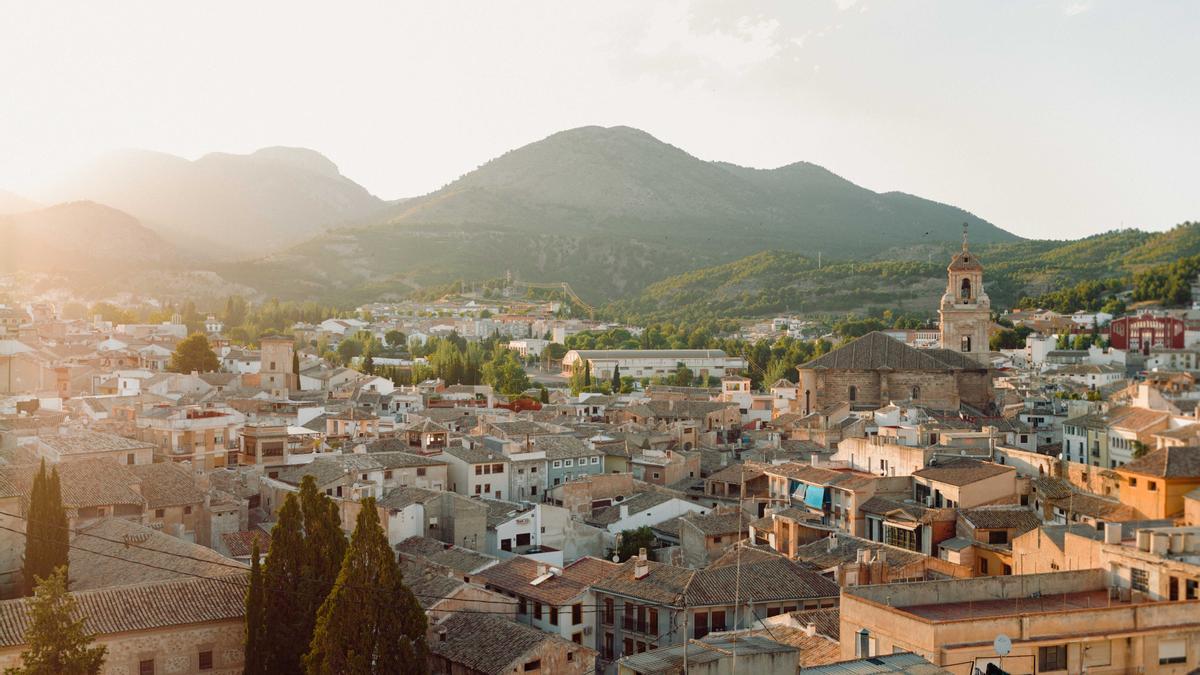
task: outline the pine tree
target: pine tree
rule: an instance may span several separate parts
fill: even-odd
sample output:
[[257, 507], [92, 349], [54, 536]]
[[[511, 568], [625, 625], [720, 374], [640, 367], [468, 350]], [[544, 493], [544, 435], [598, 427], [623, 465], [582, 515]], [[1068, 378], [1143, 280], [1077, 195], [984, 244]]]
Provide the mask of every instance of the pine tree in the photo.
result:
[[299, 671], [310, 628], [307, 622], [300, 620], [305, 604], [303, 598], [304, 585], [303, 576], [307, 554], [304, 547], [300, 501], [295, 494], [288, 494], [279, 512], [277, 521], [271, 532], [271, 547], [263, 574], [264, 603], [262, 641], [265, 647], [263, 661], [266, 672], [277, 673], [294, 673]]
[[264, 660], [266, 647], [263, 642], [264, 620], [264, 593], [262, 573], [260, 563], [260, 550], [257, 538], [255, 538], [252, 548], [250, 579], [246, 600], [246, 622], [244, 652], [244, 675], [268, 675]]
[[65, 567], [60, 567], [45, 578], [39, 579], [33, 599], [28, 604], [31, 621], [24, 634], [28, 649], [21, 655], [22, 667], [5, 669], [5, 675], [93, 675], [100, 672], [106, 652], [106, 647], [92, 647], [92, 637], [86, 633], [84, 618], [74, 619], [78, 612], [76, 600], [67, 590], [67, 573]]
[[35, 477], [30, 496], [30, 504], [26, 524], [25, 554], [23, 569], [24, 595], [33, 595], [38, 578], [47, 578], [59, 567], [64, 568], [64, 577], [69, 563], [69, 526], [61, 498], [61, 485], [56, 467], [47, 477], [44, 459]]
[[178, 343], [171, 357], [168, 367], [169, 371], [178, 373], [203, 372], [214, 372], [220, 368], [220, 362], [210, 345], [206, 336], [202, 333], [195, 333]]
[[428, 646], [425, 639], [426, 617], [414, 595], [403, 583], [401, 572], [379, 521], [373, 497], [363, 501], [345, 558], [333, 589], [321, 607], [309, 653], [303, 658], [308, 675], [392, 673], [428, 673]]

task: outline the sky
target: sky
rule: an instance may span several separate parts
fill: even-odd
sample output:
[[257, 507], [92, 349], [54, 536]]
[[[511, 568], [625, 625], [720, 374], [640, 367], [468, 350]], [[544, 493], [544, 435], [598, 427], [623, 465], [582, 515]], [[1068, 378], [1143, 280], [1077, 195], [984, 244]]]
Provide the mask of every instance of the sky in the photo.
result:
[[310, 147], [330, 157], [346, 175], [383, 198], [414, 196], [436, 189], [493, 157], [563, 129], [592, 124], [636, 126], [701, 158], [768, 169], [802, 160], [816, 163], [874, 191], [898, 190], [958, 206], [1022, 236], [1069, 239], [1123, 226], [1159, 230], [1200, 217], [1200, 59], [1195, 51], [1200, 2], [1085, 0], [811, 0], [712, 2], [697, 0], [573, 2], [222, 2], [127, 1], [47, 2], [0, 0], [0, 188], [36, 198], [59, 177], [107, 150], [142, 147], [195, 159], [209, 152], [248, 152], [271, 144]]

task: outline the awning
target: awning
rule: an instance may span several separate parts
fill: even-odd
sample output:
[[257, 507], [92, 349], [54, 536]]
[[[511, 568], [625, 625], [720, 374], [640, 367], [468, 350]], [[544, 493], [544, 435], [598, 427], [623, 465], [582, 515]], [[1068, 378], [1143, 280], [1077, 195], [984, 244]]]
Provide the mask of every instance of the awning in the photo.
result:
[[809, 486], [807, 487], [804, 499], [804, 503], [808, 506], [822, 511], [824, 503], [825, 487]]

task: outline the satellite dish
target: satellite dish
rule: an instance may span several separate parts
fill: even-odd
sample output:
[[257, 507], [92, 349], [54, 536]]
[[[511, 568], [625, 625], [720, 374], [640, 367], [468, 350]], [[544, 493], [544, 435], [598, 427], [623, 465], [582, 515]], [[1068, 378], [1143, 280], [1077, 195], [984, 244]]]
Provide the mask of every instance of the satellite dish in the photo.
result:
[[1007, 655], [1011, 652], [1012, 644], [1011, 639], [1007, 636], [1003, 634], [999, 634], [994, 640], [993, 644], [995, 651], [999, 656], [1003, 657]]

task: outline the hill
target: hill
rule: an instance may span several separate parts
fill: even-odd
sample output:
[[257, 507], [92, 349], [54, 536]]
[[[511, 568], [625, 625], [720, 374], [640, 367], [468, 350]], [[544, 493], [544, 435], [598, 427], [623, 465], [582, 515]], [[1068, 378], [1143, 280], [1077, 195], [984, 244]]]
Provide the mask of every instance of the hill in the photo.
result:
[[29, 212], [0, 216], [0, 239], [6, 243], [0, 250], [0, 272], [30, 271], [49, 272], [98, 272], [117, 266], [160, 266], [178, 259], [175, 250], [157, 234], [126, 213], [94, 202], [71, 202]]
[[[920, 261], [877, 260], [827, 263], [818, 268], [813, 257], [778, 251], [764, 252], [721, 265], [692, 271], [659, 281], [635, 296], [615, 301], [604, 309], [608, 315], [636, 321], [697, 319], [716, 316], [749, 318], [790, 311], [817, 312], [835, 314], [883, 309], [924, 312], [935, 312], [945, 281], [945, 268], [951, 254], [950, 246]], [[1118, 230], [1075, 241], [1032, 240], [1010, 243], [971, 245], [985, 265], [985, 285], [996, 309], [1011, 307], [1027, 297], [1026, 303], [1070, 311], [1100, 302], [1116, 288], [1135, 288], [1135, 280], [1154, 279], [1169, 274], [1167, 270], [1177, 259], [1200, 254], [1200, 223], [1184, 223], [1167, 232], [1149, 233], [1137, 230]]]
[[11, 192], [0, 190], [0, 215], [24, 212], [36, 209], [40, 207], [38, 203]]
[[768, 171], [717, 162], [704, 161], [637, 129], [585, 127], [562, 132], [499, 156], [433, 193], [388, 206], [374, 224], [338, 229], [251, 264], [230, 265], [223, 272], [273, 293], [297, 295], [316, 291], [354, 296], [395, 294], [417, 285], [502, 276], [507, 271], [530, 281], [569, 281], [589, 302], [631, 294], [664, 277], [766, 250], [823, 251], [831, 257], [872, 256], [888, 246], [957, 241], [962, 223], [968, 221], [978, 242], [1015, 242], [1018, 238], [959, 208], [900, 193], [874, 193], [815, 165], [800, 162]]
[[386, 204], [340, 173], [334, 164], [318, 152], [300, 148], [273, 147], [245, 155], [213, 153], [192, 161], [168, 154], [137, 150], [109, 153], [60, 182], [51, 191], [56, 201], [91, 200], [134, 214], [169, 239], [193, 250], [211, 249], [246, 256], [274, 250], [313, 235], [326, 226], [350, 222], [375, 212]]

